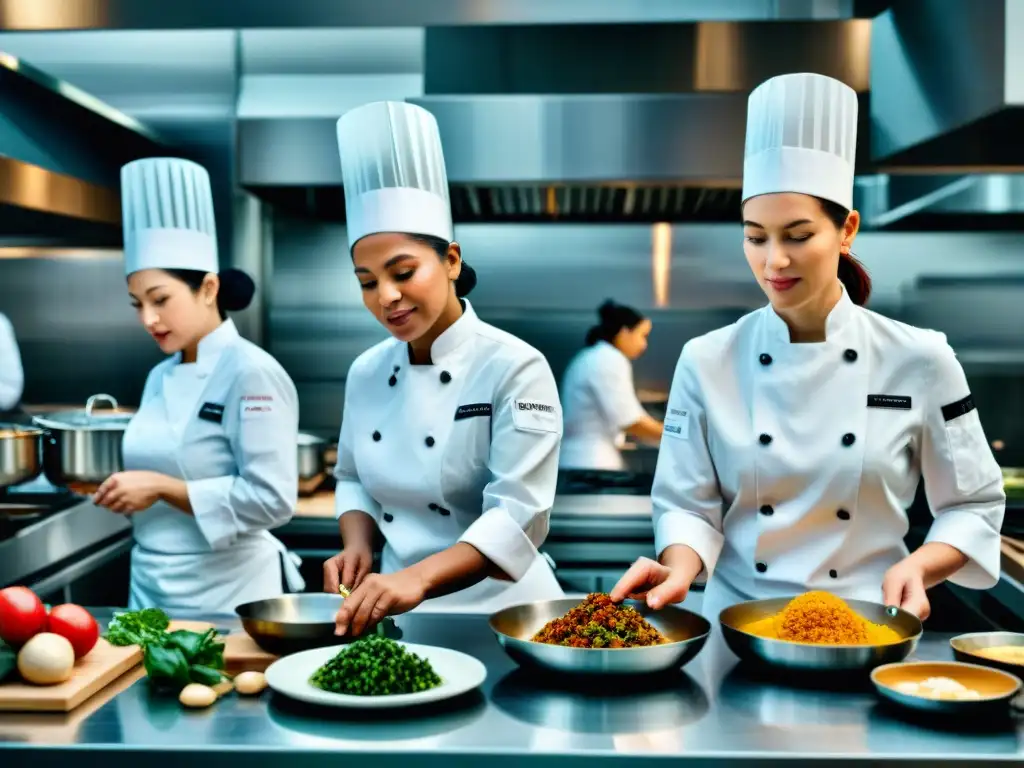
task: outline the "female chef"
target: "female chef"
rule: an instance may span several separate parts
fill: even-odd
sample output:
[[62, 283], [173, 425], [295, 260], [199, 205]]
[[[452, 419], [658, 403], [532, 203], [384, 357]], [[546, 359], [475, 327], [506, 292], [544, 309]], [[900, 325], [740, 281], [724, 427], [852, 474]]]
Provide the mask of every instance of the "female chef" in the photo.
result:
[[[843, 83], [814, 73], [774, 77], [756, 88], [749, 98], [742, 214], [745, 258], [771, 303], [730, 325], [685, 344], [674, 376], [652, 496], [658, 562], [639, 560], [615, 587], [613, 599], [645, 594], [651, 608], [681, 601], [694, 581], [708, 579], [702, 613], [714, 623], [723, 607], [745, 600], [789, 596], [807, 590], [826, 590], [845, 598], [897, 605], [925, 619], [930, 611], [926, 590], [947, 579], [965, 588], [986, 589], [998, 582], [1000, 567], [999, 535], [1005, 504], [1001, 473], [989, 448], [962, 368], [942, 334], [893, 321], [863, 308], [871, 283], [850, 252], [860, 221], [852, 206], [857, 115], [857, 95]], [[934, 520], [924, 544], [910, 555], [904, 546], [908, 508], [922, 477]]]
[[[555, 490], [562, 423], [556, 383], [545, 357], [524, 342], [481, 321], [465, 298], [476, 281], [454, 240], [445, 167], [436, 120], [425, 109], [406, 103], [376, 102], [351, 110], [337, 122], [352, 263], [367, 308], [392, 336], [356, 358], [348, 373], [336, 471], [336, 508], [343, 546], [341, 553], [325, 563], [324, 590], [335, 593], [341, 584], [352, 590], [337, 616], [337, 634], [358, 634], [387, 615], [422, 609], [493, 611], [513, 603], [563, 596], [548, 561], [537, 550], [546, 537]], [[370, 575], [372, 537], [378, 528], [385, 539], [380, 575]]]
[[663, 425], [648, 414], [639, 401], [634, 388], [632, 362], [645, 352], [652, 322], [634, 309], [608, 300], [598, 310], [600, 322], [588, 331], [584, 349], [571, 360], [564, 376], [561, 395], [564, 409], [564, 433], [560, 453], [560, 467], [568, 469], [622, 470], [626, 467], [617, 444], [623, 433], [651, 442], [659, 441]]
[[231, 613], [238, 604], [282, 594], [282, 562], [290, 589], [303, 589], [295, 564], [268, 530], [289, 521], [297, 499], [298, 402], [294, 384], [278, 363], [259, 347], [241, 338], [225, 311], [243, 309], [253, 297], [253, 281], [237, 270], [219, 271], [210, 179], [203, 167], [181, 159], [149, 158], [127, 164], [121, 172], [128, 293], [143, 325], [168, 357], [149, 373], [138, 411], [127, 428], [123, 443], [124, 471], [107, 478], [95, 495], [95, 503], [131, 517], [135, 542], [131, 557], [129, 606]]

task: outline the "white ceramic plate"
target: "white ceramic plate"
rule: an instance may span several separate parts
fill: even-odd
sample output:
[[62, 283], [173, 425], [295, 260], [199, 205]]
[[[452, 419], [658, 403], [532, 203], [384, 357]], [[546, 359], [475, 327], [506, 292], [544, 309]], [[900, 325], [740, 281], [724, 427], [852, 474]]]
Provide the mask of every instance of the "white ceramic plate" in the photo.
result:
[[314, 649], [283, 657], [271, 664], [265, 673], [268, 686], [278, 693], [303, 702], [335, 707], [369, 709], [402, 707], [430, 703], [458, 696], [476, 688], [486, 680], [486, 668], [480, 661], [471, 656], [446, 648], [397, 642], [407, 650], [427, 660], [442, 681], [441, 685], [429, 690], [415, 693], [378, 696], [364, 696], [332, 693], [313, 686], [309, 681], [313, 674], [339, 652], [350, 647], [344, 645]]

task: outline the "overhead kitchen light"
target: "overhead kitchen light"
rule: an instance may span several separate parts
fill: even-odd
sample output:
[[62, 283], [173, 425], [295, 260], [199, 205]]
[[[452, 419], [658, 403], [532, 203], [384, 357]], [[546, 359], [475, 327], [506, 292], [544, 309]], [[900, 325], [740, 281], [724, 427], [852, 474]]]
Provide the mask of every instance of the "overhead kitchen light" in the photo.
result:
[[671, 262], [671, 247], [672, 237], [671, 226], [663, 221], [652, 225], [652, 272], [654, 299], [655, 307], [664, 308], [669, 306]]

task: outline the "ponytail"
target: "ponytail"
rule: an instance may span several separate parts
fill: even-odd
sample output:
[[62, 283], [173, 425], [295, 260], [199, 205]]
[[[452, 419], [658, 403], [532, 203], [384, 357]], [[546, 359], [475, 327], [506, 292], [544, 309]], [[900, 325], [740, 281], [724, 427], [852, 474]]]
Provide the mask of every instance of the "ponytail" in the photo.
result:
[[838, 269], [838, 276], [854, 304], [861, 306], [866, 304], [871, 292], [871, 280], [865, 268], [856, 258], [848, 254], [840, 254]]
[[633, 308], [624, 305], [620, 305], [609, 299], [604, 302], [598, 309], [600, 322], [588, 330], [585, 339], [585, 346], [592, 346], [599, 341], [612, 342], [621, 329], [626, 328], [633, 329], [644, 320], [644, 316]]
[[[871, 292], [871, 280], [864, 266], [852, 255], [841, 253], [838, 268], [838, 278], [843, 284], [847, 293], [854, 304], [861, 306], [866, 304]], [[845, 225], [850, 211], [843, 206], [833, 201], [818, 197], [819, 202], [825, 214], [837, 229], [842, 229]]]

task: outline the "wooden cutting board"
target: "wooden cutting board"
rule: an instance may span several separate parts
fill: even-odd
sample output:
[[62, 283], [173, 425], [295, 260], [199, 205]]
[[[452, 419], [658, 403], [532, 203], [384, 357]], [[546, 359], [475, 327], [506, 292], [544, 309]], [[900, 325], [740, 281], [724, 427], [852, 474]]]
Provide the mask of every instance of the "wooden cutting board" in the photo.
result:
[[56, 685], [40, 686], [17, 681], [0, 684], [0, 711], [24, 711], [69, 712], [142, 662], [143, 653], [138, 646], [115, 647], [101, 637], [91, 652], [77, 662], [73, 675], [68, 681]]
[[1001, 543], [1002, 565], [1003, 570], [1016, 579], [1024, 581], [1024, 542], [1003, 535]]

